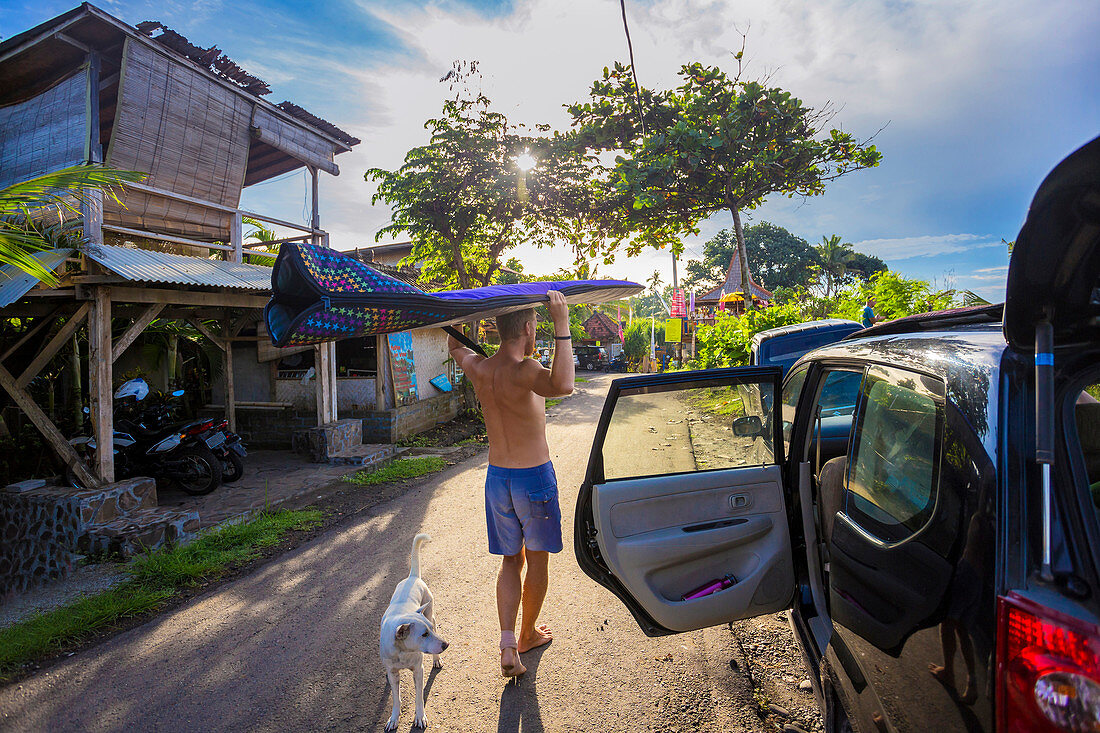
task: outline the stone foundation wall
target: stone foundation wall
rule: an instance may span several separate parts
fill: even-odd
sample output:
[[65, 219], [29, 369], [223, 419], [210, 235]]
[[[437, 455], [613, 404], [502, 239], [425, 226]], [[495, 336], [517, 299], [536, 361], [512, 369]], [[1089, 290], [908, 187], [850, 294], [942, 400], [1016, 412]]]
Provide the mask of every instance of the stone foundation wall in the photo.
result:
[[199, 529], [199, 513], [158, 510], [156, 484], [152, 478], [135, 478], [114, 483], [99, 489], [79, 490], [46, 485], [42, 480], [25, 481], [0, 490], [0, 600], [49, 581], [62, 578], [71, 571], [77, 553], [115, 552], [129, 556], [189, 537]]
[[24, 487], [33, 483], [37, 488], [10, 488], [0, 491], [0, 601], [48, 581], [64, 577], [72, 570], [78, 538], [82, 529], [80, 501], [68, 499], [42, 489], [43, 481], [17, 483], [12, 487]]

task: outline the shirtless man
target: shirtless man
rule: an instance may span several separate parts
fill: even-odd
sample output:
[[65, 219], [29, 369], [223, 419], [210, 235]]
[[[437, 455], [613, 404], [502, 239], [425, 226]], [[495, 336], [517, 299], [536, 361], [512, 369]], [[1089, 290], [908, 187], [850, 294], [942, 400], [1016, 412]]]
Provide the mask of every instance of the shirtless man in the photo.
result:
[[[527, 671], [518, 655], [553, 640], [547, 625], [535, 625], [547, 591], [549, 554], [562, 551], [561, 519], [556, 480], [545, 435], [545, 398], [569, 395], [574, 389], [574, 367], [569, 332], [568, 307], [561, 292], [549, 291], [549, 311], [554, 326], [556, 346], [550, 370], [530, 357], [535, 349], [536, 316], [533, 307], [496, 317], [502, 344], [496, 354], [486, 359], [450, 337], [448, 345], [451, 355], [470, 378], [483, 410], [489, 441], [489, 464], [485, 485], [486, 513], [490, 553], [504, 556], [497, 579], [496, 596], [501, 635], [500, 646], [502, 675], [511, 678]], [[522, 602], [522, 623], [518, 639], [515, 633], [517, 615]], [[520, 576], [526, 562], [526, 578]]]

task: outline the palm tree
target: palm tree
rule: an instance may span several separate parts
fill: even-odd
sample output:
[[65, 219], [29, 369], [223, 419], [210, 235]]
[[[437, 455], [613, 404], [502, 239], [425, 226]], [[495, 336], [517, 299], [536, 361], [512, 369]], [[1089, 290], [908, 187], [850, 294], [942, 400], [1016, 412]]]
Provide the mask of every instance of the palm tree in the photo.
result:
[[145, 178], [144, 173], [114, 169], [98, 165], [82, 165], [65, 168], [0, 188], [0, 264], [10, 264], [52, 285], [57, 284], [57, 278], [34, 257], [34, 253], [48, 249], [77, 246], [84, 241], [84, 234], [77, 235], [81, 207], [93, 191], [102, 191], [112, 200], [121, 205], [114, 188], [128, 181], [139, 181]]
[[840, 235], [833, 235], [829, 237], [823, 237], [823, 242], [815, 247], [821, 258], [821, 269], [826, 298], [831, 299], [840, 289], [848, 274], [848, 265], [851, 260], [853, 252], [849, 245], [842, 243]]
[[[279, 244], [265, 246], [261, 249], [250, 249], [245, 256], [245, 261], [250, 264], [273, 267], [279, 251]], [[255, 228], [244, 237], [247, 240], [254, 240], [258, 242], [272, 242], [278, 238], [277, 233], [267, 228], [259, 221], [248, 217], [243, 217], [242, 222]]]

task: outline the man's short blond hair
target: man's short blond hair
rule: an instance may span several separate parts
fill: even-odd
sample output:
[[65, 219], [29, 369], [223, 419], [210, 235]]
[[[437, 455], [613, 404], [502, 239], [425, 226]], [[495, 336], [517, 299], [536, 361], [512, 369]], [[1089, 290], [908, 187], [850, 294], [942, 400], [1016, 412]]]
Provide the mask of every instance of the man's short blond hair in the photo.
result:
[[519, 338], [523, 336], [525, 324], [536, 320], [536, 313], [534, 307], [499, 315], [496, 319], [498, 331], [502, 342], [511, 341]]

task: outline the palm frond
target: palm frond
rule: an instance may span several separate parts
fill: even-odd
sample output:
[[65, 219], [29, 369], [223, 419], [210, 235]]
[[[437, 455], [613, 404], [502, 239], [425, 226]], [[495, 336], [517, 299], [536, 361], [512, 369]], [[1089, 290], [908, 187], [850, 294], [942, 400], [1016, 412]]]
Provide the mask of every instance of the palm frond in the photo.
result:
[[[62, 169], [0, 188], [0, 264], [10, 264], [51, 285], [56, 285], [58, 281], [54, 274], [42, 266], [34, 256], [35, 252], [65, 246], [77, 246], [85, 240], [74, 235], [73, 220], [67, 219], [66, 214], [79, 215], [81, 207], [92, 191], [99, 190], [121, 205], [114, 187], [146, 178], [144, 173], [120, 170], [98, 165], [82, 165]], [[49, 210], [56, 210], [58, 222], [50, 222], [46, 215]]]

